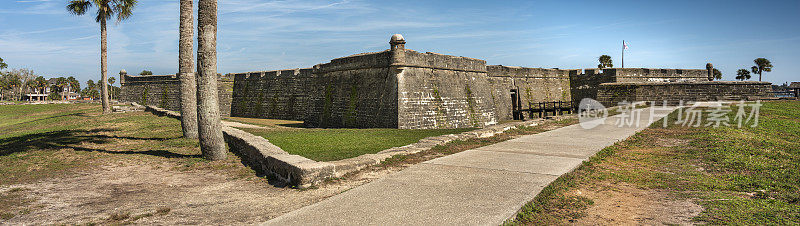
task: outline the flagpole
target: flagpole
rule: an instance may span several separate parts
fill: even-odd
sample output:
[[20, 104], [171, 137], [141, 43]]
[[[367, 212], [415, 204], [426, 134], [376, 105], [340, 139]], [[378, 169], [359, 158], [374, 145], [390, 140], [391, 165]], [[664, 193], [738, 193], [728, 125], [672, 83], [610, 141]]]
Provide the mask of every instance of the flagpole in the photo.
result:
[[625, 43], [623, 39], [622, 54], [622, 59], [621, 64], [622, 62], [622, 68], [624, 68], [624, 57]]

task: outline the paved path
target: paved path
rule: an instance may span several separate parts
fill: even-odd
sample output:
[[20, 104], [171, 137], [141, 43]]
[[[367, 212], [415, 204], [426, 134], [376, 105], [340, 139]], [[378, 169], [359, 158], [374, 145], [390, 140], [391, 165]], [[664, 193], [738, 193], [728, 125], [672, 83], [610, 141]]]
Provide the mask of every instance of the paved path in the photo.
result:
[[[600, 150], [632, 135], [648, 126], [651, 109], [644, 109], [638, 126], [618, 128], [615, 124], [618, 118], [610, 116], [603, 124], [588, 130], [576, 125], [566, 127], [534, 135], [528, 135], [515, 139], [435, 159], [415, 165], [396, 173], [268, 221], [266, 225], [338, 225], [347, 224], [382, 225], [409, 224], [442, 225], [497, 225], [514, 216], [521, 206], [531, 200], [546, 186], [560, 176], [572, 170]], [[672, 110], [655, 111], [654, 118], [659, 119]]]
[[250, 124], [241, 123], [232, 121], [228, 121], [222, 120], [221, 123], [224, 127], [225, 126], [240, 128], [248, 128], [263, 129], [267, 129], [269, 128]]

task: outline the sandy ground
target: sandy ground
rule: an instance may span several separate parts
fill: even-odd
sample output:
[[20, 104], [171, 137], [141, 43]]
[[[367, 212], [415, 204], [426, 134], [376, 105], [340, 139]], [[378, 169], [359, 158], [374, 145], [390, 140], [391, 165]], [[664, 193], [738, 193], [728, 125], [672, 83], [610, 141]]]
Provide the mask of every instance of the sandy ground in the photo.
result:
[[[177, 163], [168, 162], [155, 165], [151, 162], [128, 161], [124, 163], [110, 164], [84, 171], [70, 176], [47, 179], [33, 183], [0, 187], [0, 195], [20, 191], [27, 201], [13, 209], [27, 212], [4, 221], [0, 219], [1, 225], [84, 224], [92, 223], [107, 224], [138, 224], [155, 225], [197, 224], [204, 225], [257, 224], [316, 202], [397, 171], [401, 170], [408, 165], [395, 166], [388, 169], [373, 168], [337, 181], [326, 183], [317, 188], [300, 190], [270, 184], [263, 178], [235, 179], [229, 175], [217, 174], [213, 170], [195, 169], [190, 171], [178, 170]], [[587, 216], [570, 223], [582, 225], [679, 224], [691, 224], [689, 219], [702, 211], [702, 207], [687, 200], [670, 200], [666, 191], [645, 190], [622, 184], [597, 184], [575, 190], [578, 195], [586, 196], [596, 202], [587, 211]], [[686, 142], [681, 140], [658, 140], [665, 145]]]
[[688, 200], [672, 199], [668, 197], [668, 192], [664, 191], [640, 189], [630, 185], [622, 184], [608, 184], [601, 186], [593, 186], [587, 189], [579, 190], [575, 192], [593, 200], [594, 204], [589, 207], [586, 212], [588, 214], [572, 223], [579, 225], [690, 225], [695, 223], [690, 221], [692, 217], [699, 215], [703, 211], [703, 207]]
[[[571, 192], [577, 195], [582, 195], [593, 200], [594, 204], [586, 210], [587, 216], [583, 217], [572, 223], [580, 225], [692, 225], [698, 223], [690, 221], [693, 217], [697, 216], [703, 211], [703, 207], [693, 202], [689, 199], [676, 198], [676, 195], [664, 190], [641, 188], [631, 184], [621, 183], [611, 183], [607, 181], [600, 181], [589, 185], [585, 185]], [[656, 138], [655, 145], [663, 147], [671, 147], [687, 145], [691, 140], [668, 138]], [[657, 152], [656, 149], [630, 149], [622, 152], [641, 153]], [[619, 167], [636, 167], [635, 162], [623, 162], [621, 166], [609, 166], [610, 168]]]
[[365, 173], [357, 178], [333, 184], [328, 184], [319, 188], [302, 190], [278, 187], [269, 184], [262, 180], [231, 179], [226, 176], [201, 171], [183, 172], [175, 169], [169, 165], [150, 166], [146, 165], [117, 165], [107, 166], [65, 178], [49, 179], [35, 183], [8, 186], [0, 188], [0, 192], [7, 192], [14, 188], [22, 188], [26, 197], [32, 201], [21, 207], [29, 210], [29, 214], [19, 215], [0, 224], [67, 224], [106, 223], [165, 224], [169, 225], [180, 224], [256, 224], [321, 200], [389, 173], [389, 171]]

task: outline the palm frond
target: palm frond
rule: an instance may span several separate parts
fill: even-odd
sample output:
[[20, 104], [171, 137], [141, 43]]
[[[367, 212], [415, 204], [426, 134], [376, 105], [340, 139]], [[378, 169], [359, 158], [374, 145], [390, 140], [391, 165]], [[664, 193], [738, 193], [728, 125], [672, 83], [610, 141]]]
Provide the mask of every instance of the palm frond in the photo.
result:
[[94, 1], [98, 8], [97, 13], [95, 20], [98, 22], [102, 21], [106, 21], [111, 18], [114, 13], [114, 11], [111, 5], [111, 0], [94, 0]]
[[77, 15], [81, 15], [85, 14], [88, 9], [92, 6], [91, 2], [87, 0], [71, 0], [67, 6], [67, 11], [72, 14]]
[[117, 23], [121, 22], [121, 21], [129, 18], [132, 14], [132, 12], [135, 7], [137, 3], [137, 0], [114, 0], [114, 10], [116, 13], [117, 19]]

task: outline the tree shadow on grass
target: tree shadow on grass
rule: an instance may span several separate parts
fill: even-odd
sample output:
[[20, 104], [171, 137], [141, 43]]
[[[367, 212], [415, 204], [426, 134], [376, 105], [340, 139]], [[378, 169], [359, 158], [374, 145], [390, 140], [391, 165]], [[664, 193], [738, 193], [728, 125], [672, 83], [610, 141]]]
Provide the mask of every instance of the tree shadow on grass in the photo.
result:
[[60, 118], [73, 116], [80, 117], [91, 117], [85, 113], [81, 112], [77, 112], [79, 113], [75, 113], [60, 115], [51, 116], [42, 118], [36, 119], [29, 121], [21, 122], [24, 123], [34, 123], [47, 120]]
[[118, 130], [104, 129], [93, 129], [91, 130], [64, 130], [31, 134], [1, 139], [0, 140], [0, 156], [6, 156], [15, 153], [42, 150], [72, 149], [74, 150], [92, 152], [100, 152], [112, 154], [139, 154], [163, 157], [166, 158], [188, 158], [199, 157], [202, 155], [190, 155], [175, 153], [164, 150], [132, 151], [113, 151], [109, 150], [83, 147], [84, 144], [105, 144], [110, 143], [114, 139], [144, 140], [163, 141], [174, 138], [146, 138], [136, 137], [114, 136], [95, 134], [101, 132], [112, 132]]
[[111, 151], [101, 150], [98, 152], [101, 152], [113, 154], [138, 154], [156, 156], [166, 158], [200, 158], [203, 156], [200, 154], [184, 154], [176, 153], [165, 150], [159, 150], [137, 151]]
[[305, 128], [307, 127], [303, 124], [305, 123], [284, 123], [282, 124], [276, 124], [276, 125], [285, 127], [296, 128]]

